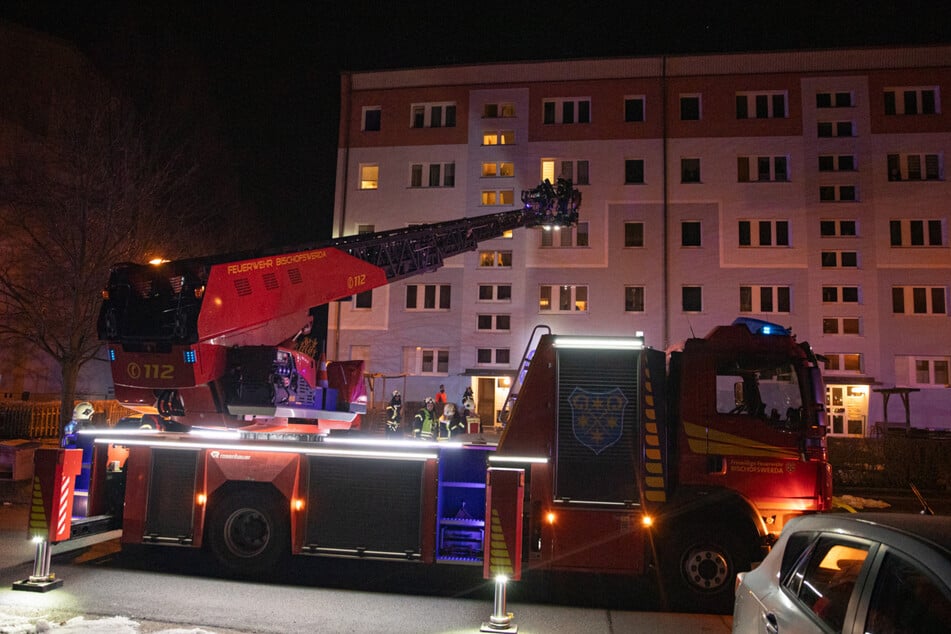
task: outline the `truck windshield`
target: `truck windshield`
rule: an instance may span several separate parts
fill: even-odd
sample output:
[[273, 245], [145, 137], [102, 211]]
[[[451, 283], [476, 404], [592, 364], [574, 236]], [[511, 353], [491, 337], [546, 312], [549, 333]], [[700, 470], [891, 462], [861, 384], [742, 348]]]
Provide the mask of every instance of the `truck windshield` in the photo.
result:
[[803, 406], [802, 391], [795, 368], [790, 364], [763, 365], [750, 363], [745, 366], [735, 362], [717, 367], [717, 413], [754, 417], [767, 422], [788, 427], [799, 427], [803, 417]]

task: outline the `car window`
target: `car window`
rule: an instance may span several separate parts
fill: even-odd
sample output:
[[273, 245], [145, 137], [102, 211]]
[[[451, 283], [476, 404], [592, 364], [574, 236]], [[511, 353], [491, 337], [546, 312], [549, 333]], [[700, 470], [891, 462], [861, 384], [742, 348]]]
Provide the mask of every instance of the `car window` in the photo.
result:
[[865, 629], [866, 634], [889, 634], [903, 632], [913, 632], [917, 634], [946, 633], [951, 627], [951, 599], [948, 595], [948, 589], [942, 586], [929, 574], [910, 561], [890, 552], [885, 557], [876, 579]]
[[814, 531], [796, 532], [788, 537], [784, 550], [780, 570], [780, 576], [784, 578], [790, 571], [799, 559], [803, 552], [817, 535]]
[[868, 545], [831, 536], [823, 536], [802, 558], [784, 585], [796, 596], [806, 609], [810, 610], [821, 620], [835, 632], [841, 632], [848, 606], [856, 580], [868, 555]]

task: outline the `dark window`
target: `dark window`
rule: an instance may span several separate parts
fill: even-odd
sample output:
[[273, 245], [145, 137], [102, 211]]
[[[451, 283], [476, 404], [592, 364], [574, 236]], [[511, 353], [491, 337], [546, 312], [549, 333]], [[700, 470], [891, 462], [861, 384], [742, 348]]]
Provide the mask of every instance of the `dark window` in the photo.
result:
[[477, 349], [477, 362], [481, 364], [487, 364], [492, 363], [492, 349]]
[[738, 227], [739, 237], [738, 236], [740, 246], [751, 246], [751, 223], [748, 221], [739, 221]]
[[625, 122], [640, 122], [644, 121], [644, 100], [639, 98], [633, 99], [626, 99], [624, 104], [625, 110]]
[[776, 221], [776, 245], [789, 246], [790, 242], [789, 237], [789, 225], [788, 221]]
[[884, 92], [884, 106], [886, 115], [895, 115], [897, 112], [896, 102], [896, 98], [895, 93], [891, 91]]
[[355, 298], [355, 308], [363, 309], [367, 309], [372, 308], [372, 290], [363, 292], [357, 294]]
[[379, 131], [381, 128], [381, 109], [369, 109], [365, 111], [364, 130], [367, 131]]
[[820, 155], [818, 158], [818, 167], [819, 171], [834, 171], [835, 167], [835, 160], [833, 156], [829, 155]]
[[682, 183], [697, 183], [701, 182], [700, 169], [700, 158], [686, 158], [681, 160]]
[[901, 314], [905, 313], [904, 291], [903, 287], [893, 287], [892, 292], [893, 313]]
[[755, 98], [756, 118], [768, 118], [769, 114], [769, 105], [768, 95], [756, 95]]
[[644, 287], [637, 287], [629, 286], [625, 288], [625, 312], [644, 312]]
[[501, 364], [508, 364], [510, 361], [510, 350], [506, 348], [502, 349], [495, 349], [495, 359], [496, 363]]
[[445, 107], [445, 123], [446, 127], [456, 127], [456, 105], [449, 105]]
[[416, 285], [408, 285], [406, 288], [406, 300], [405, 307], [408, 309], [416, 309], [417, 306], [418, 288]]
[[759, 229], [759, 246], [770, 246], [772, 243], [772, 224], [768, 221], [761, 221], [758, 223]]
[[566, 101], [562, 103], [562, 123], [567, 124], [574, 123], [574, 102], [570, 101]]
[[922, 105], [921, 112], [924, 114], [936, 114], [936, 96], [934, 90], [924, 90], [922, 93]]
[[836, 222], [831, 220], [820, 220], [820, 235], [824, 237], [830, 237], [836, 235]]
[[589, 123], [591, 118], [590, 111], [590, 101], [583, 100], [578, 103], [578, 123]]
[[822, 301], [825, 303], [838, 303], [838, 287], [822, 287]]
[[836, 252], [821, 252], [821, 266], [825, 268], [836, 267], [838, 260]]
[[702, 309], [702, 289], [699, 287], [683, 287], [682, 292], [682, 303], [683, 311], [688, 312], [700, 312]]
[[490, 301], [494, 299], [493, 294], [494, 287], [490, 285], [479, 285], [478, 296], [479, 300], [484, 301]]
[[744, 119], [748, 118], [748, 101], [746, 95], [736, 95], [736, 113], [737, 119]]
[[740, 304], [739, 308], [740, 312], [752, 312], [752, 287], [746, 286], [740, 286]]
[[500, 285], [496, 287], [496, 300], [511, 300], [511, 295], [512, 289], [511, 285]]
[[776, 94], [772, 96], [773, 111], [771, 115], [775, 118], [785, 118], [786, 114], [785, 101], [785, 94]]
[[858, 303], [858, 287], [842, 287], [842, 302]]
[[943, 244], [943, 239], [942, 222], [938, 220], [929, 220], [928, 223], [929, 245], [934, 246], [939, 246]]
[[841, 267], [857, 267], [857, 252], [846, 251], [840, 253]]
[[843, 155], [838, 157], [838, 169], [841, 171], [851, 171], [855, 170], [855, 161], [854, 156], [850, 155]]
[[429, 187], [437, 187], [440, 185], [440, 181], [441, 165], [437, 163], [429, 165]]
[[641, 159], [627, 159], [625, 162], [625, 184], [644, 184], [644, 161]]
[[700, 98], [695, 96], [689, 97], [680, 97], [680, 108], [681, 120], [700, 120]]
[[948, 616], [951, 612], [951, 600], [941, 586], [925, 570], [893, 553], [887, 553], [877, 575], [864, 631], [875, 633], [888, 632], [944, 632], [948, 626]]
[[901, 246], [902, 242], [902, 237], [901, 222], [897, 220], [893, 220], [889, 222], [890, 232], [890, 242], [891, 246]]
[[690, 221], [690, 222], [682, 222], [682, 246], [701, 246], [701, 222]]
[[546, 124], [555, 124], [555, 102], [545, 102], [543, 105], [543, 122]]
[[627, 222], [624, 227], [625, 233], [625, 247], [644, 247], [644, 230], [643, 223], [635, 222]]

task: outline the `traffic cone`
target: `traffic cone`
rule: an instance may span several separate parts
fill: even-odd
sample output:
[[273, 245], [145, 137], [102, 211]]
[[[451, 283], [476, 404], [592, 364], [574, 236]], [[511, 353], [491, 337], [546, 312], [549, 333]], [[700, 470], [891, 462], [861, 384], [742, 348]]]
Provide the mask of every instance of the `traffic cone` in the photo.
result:
[[321, 353], [318, 364], [317, 383], [319, 387], [328, 388], [329, 384], [327, 366], [325, 355]]

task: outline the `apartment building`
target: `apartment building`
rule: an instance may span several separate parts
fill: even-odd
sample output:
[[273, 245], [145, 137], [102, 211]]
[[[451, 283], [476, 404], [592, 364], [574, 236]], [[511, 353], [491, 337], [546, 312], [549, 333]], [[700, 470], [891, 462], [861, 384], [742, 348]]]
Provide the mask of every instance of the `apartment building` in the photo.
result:
[[365, 359], [369, 373], [400, 378], [408, 400], [420, 400], [445, 383], [452, 401], [472, 386], [484, 422], [493, 420], [535, 327], [541, 323], [562, 334], [644, 334], [647, 344], [661, 349], [744, 315], [785, 324], [824, 356], [831, 434], [874, 435], [882, 422], [905, 423], [907, 402], [911, 426], [951, 429], [949, 290], [951, 271], [948, 228], [951, 196], [944, 159], [951, 145], [951, 116], [941, 98], [951, 93], [951, 46], [532, 62], [348, 73], [342, 76], [334, 235], [348, 235], [518, 208], [521, 193], [546, 178], [569, 177], [583, 194], [581, 220], [572, 230], [521, 229], [447, 261], [443, 269], [359, 295], [329, 307], [329, 356]]

